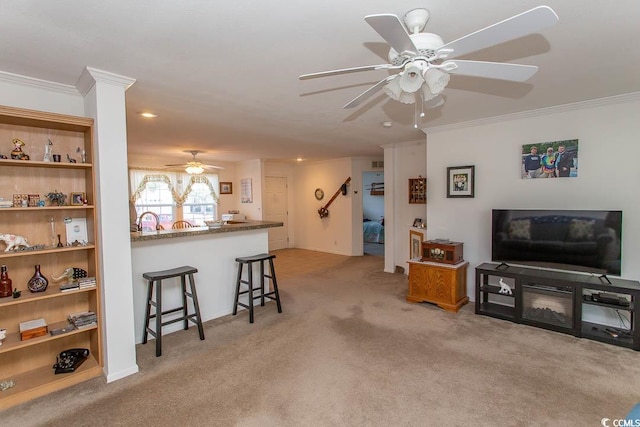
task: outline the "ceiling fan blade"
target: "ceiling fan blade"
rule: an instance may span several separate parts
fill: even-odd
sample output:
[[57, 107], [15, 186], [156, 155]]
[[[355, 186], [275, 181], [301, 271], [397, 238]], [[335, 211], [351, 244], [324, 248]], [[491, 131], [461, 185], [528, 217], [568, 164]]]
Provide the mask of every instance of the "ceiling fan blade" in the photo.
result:
[[442, 46], [439, 50], [448, 49], [454, 50], [449, 54], [444, 54], [440, 56], [443, 58], [454, 58], [475, 51], [482, 49], [537, 32], [558, 22], [558, 17], [554, 11], [547, 6], [539, 6], [475, 32], [469, 34]]
[[365, 100], [369, 98], [379, 91], [390, 81], [395, 78], [399, 76], [399, 74], [395, 74], [387, 77], [374, 85], [359, 95], [344, 106], [343, 105], [343, 109], [347, 109], [355, 107], [360, 104]]
[[391, 14], [378, 14], [374, 15], [369, 15], [365, 17], [366, 22], [399, 54], [406, 51], [417, 54], [418, 50], [406, 30], [399, 18], [395, 15]]
[[208, 165], [202, 164], [201, 166], [206, 169], [220, 169], [220, 170], [224, 169], [224, 167], [212, 165]]
[[395, 66], [391, 64], [379, 64], [381, 65], [376, 65], [356, 67], [319, 72], [300, 75], [299, 78], [300, 80], [337, 75], [363, 71], [377, 70], [382, 69], [397, 69], [402, 68], [402, 65]]
[[496, 79], [506, 80], [520, 82], [526, 81], [538, 71], [538, 66], [515, 64], [478, 61], [460, 60], [451, 60], [442, 63], [442, 68], [451, 74], [455, 74]]

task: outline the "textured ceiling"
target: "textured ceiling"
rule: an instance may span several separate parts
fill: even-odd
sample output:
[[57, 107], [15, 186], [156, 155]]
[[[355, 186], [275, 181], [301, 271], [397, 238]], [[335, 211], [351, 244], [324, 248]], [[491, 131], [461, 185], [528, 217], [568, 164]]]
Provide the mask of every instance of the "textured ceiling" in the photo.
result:
[[[560, 23], [534, 34], [476, 52], [461, 58], [537, 65], [541, 69], [526, 84], [454, 75], [445, 93], [446, 105], [429, 111], [422, 126], [427, 128], [609, 96], [640, 91], [640, 44], [637, 39], [640, 4], [637, 0], [606, 2], [589, 0], [509, 1], [500, 0], [360, 1], [326, 0], [319, 2], [269, 1], [190, 1], [0, 0], [1, 71], [74, 85], [86, 65], [137, 79], [127, 92], [128, 148], [131, 161], [151, 165], [190, 159], [182, 150], [195, 149], [206, 151], [200, 159], [210, 163], [260, 158], [290, 161], [299, 156], [312, 160], [352, 156], [382, 155], [381, 145], [424, 139], [424, 134], [413, 128], [413, 106], [389, 100], [382, 92], [351, 111], [340, 107], [390, 73], [382, 70], [300, 81], [299, 74], [387, 62], [387, 44], [363, 19], [367, 14], [394, 13], [401, 17], [410, 9], [423, 6], [432, 12], [426, 30], [441, 35], [445, 43], [544, 3], [556, 10]], [[156, 120], [142, 119], [137, 113], [149, 110], [160, 115]], [[382, 121], [393, 121], [390, 129], [381, 127]]]

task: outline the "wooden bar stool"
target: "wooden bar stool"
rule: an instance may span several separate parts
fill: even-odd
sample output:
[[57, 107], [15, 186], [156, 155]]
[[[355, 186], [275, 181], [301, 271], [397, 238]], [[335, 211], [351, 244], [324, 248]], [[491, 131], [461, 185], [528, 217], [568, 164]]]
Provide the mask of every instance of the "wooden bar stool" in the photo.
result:
[[[156, 338], [156, 357], [161, 356], [162, 332], [162, 327], [175, 322], [184, 321], [184, 330], [188, 329], [189, 325], [188, 321], [191, 321], [197, 325], [199, 334], [201, 340], [205, 340], [193, 274], [199, 272], [196, 268], [189, 266], [184, 266], [176, 268], [160, 271], [143, 273], [143, 277], [148, 280], [148, 288], [143, 339], [142, 343], [147, 344], [148, 333]], [[162, 311], [162, 280], [180, 276], [182, 299], [182, 306], [172, 309], [166, 311]], [[162, 316], [168, 314], [172, 313], [182, 311], [182, 316], [162, 323]], [[192, 299], [195, 313], [188, 314], [187, 296]], [[155, 330], [150, 328], [149, 321], [155, 317]], [[155, 302], [152, 298], [154, 283], [158, 285], [156, 289]], [[186, 290], [186, 277], [189, 276], [190, 292]], [[155, 306], [155, 313], [151, 315], [151, 306]]]
[[[253, 299], [260, 299], [260, 305], [265, 306], [265, 297], [276, 301], [277, 305], [278, 313], [282, 312], [273, 260], [276, 255], [264, 254], [260, 254], [252, 256], [235, 258], [238, 265], [238, 269], [233, 315], [236, 315], [238, 306], [241, 306], [249, 310], [249, 319], [250, 323], [254, 323], [254, 308]], [[260, 283], [259, 287], [254, 287], [253, 280], [253, 263], [259, 262], [260, 266]], [[271, 279], [273, 286], [273, 291], [265, 293], [265, 278]], [[248, 305], [239, 302], [239, 295], [248, 294]], [[247, 279], [242, 279], [242, 273], [244, 265], [248, 265]], [[269, 262], [269, 273], [265, 273], [264, 261]], [[240, 291], [241, 284], [247, 285], [248, 289], [244, 291]], [[259, 295], [254, 295], [254, 291], [260, 291]]]

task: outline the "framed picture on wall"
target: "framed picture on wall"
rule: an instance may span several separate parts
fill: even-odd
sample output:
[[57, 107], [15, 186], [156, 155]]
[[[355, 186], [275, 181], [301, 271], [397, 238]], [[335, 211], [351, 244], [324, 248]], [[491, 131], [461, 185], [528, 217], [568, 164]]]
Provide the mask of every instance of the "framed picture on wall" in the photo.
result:
[[232, 182], [220, 182], [220, 194], [232, 194]]
[[447, 167], [447, 198], [474, 198], [475, 176], [475, 166], [456, 166], [456, 167]]
[[417, 260], [421, 259], [422, 255], [422, 251], [423, 233], [414, 230], [410, 230], [410, 246], [409, 255], [411, 260]]
[[245, 178], [241, 179], [241, 203], [252, 203], [252, 182], [251, 178]]
[[526, 144], [522, 146], [521, 165], [521, 175], [523, 179], [547, 178], [578, 177], [578, 139], [571, 140], [566, 140]]

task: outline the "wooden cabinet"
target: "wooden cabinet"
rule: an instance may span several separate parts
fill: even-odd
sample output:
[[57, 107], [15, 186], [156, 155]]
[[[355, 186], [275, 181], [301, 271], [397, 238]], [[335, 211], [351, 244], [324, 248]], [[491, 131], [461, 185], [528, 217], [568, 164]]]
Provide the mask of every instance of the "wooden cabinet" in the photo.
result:
[[440, 307], [448, 311], [457, 312], [463, 305], [468, 303], [469, 299], [467, 295], [466, 286], [466, 278], [468, 262], [460, 263], [456, 265], [451, 265], [428, 262], [409, 261], [409, 287], [406, 299], [410, 302], [422, 302], [424, 301], [436, 304]]
[[420, 178], [412, 178], [408, 180], [409, 184], [409, 204], [426, 204], [426, 178], [418, 177]]
[[[0, 152], [10, 159], [0, 159], [0, 196], [5, 200], [13, 200], [14, 194], [38, 195], [46, 206], [34, 207], [0, 207], [0, 232], [24, 236], [32, 247], [24, 250], [4, 252], [5, 246], [0, 243], [0, 264], [6, 265], [14, 288], [22, 292], [19, 298], [8, 297], [0, 299], [0, 328], [7, 329], [7, 336], [0, 347], [0, 381], [12, 380], [16, 385], [0, 393], [0, 410], [78, 383], [102, 374], [101, 332], [99, 251], [95, 227], [96, 212], [92, 158], [93, 138], [93, 119], [24, 110], [0, 106]], [[50, 331], [68, 326], [68, 315], [86, 311], [96, 312], [98, 324], [55, 335], [48, 333], [44, 336], [21, 341], [18, 324], [43, 317]], [[96, 279], [96, 287], [60, 292], [59, 283], [53, 280], [53, 276], [60, 276], [67, 267], [79, 267]], [[70, 348], [89, 348], [90, 356], [75, 372], [55, 375], [52, 367], [59, 353]], [[84, 218], [87, 225], [87, 241], [77, 245], [57, 247], [58, 234], [63, 245], [67, 240], [65, 219]], [[35, 272], [35, 265], [41, 265], [41, 273], [50, 281], [45, 292], [31, 293], [26, 285]], [[11, 160], [14, 137], [24, 141], [23, 152], [30, 156], [30, 160]], [[67, 194], [66, 206], [51, 206], [45, 195], [51, 191]], [[52, 143], [53, 154], [61, 154], [61, 162], [42, 162], [49, 139]], [[83, 193], [87, 204], [71, 205], [71, 193]], [[67, 154], [76, 159], [77, 163], [67, 161]], [[83, 150], [86, 162], [82, 163]]]

